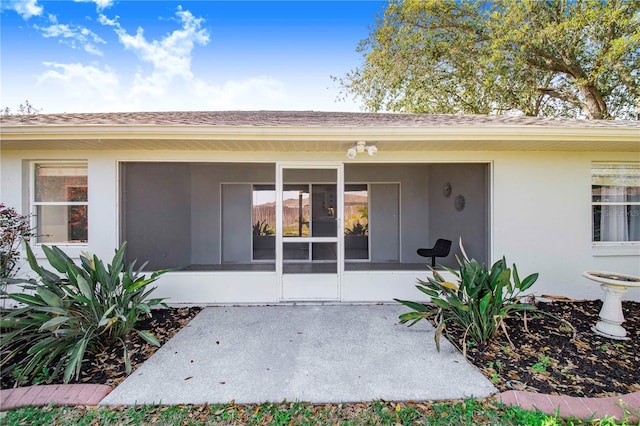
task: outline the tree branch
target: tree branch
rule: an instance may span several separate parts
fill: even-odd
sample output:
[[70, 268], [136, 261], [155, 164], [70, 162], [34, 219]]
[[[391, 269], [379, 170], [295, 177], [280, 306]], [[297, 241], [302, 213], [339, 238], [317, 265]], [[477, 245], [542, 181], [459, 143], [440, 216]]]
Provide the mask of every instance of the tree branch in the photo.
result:
[[561, 92], [554, 88], [546, 87], [539, 87], [535, 90], [537, 90], [543, 94], [551, 97], [556, 98], [569, 103], [582, 109], [583, 109], [584, 105], [581, 101], [574, 96]]

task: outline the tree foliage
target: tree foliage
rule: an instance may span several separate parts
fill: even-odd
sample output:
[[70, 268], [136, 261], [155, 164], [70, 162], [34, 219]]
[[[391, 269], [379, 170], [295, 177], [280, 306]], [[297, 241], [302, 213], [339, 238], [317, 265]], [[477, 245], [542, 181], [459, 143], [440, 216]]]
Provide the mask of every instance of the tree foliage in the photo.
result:
[[362, 99], [367, 110], [382, 110], [425, 113], [522, 114], [532, 116], [585, 117], [595, 119], [637, 119], [640, 108], [640, 0], [520, 0], [497, 0], [488, 2], [479, 0], [391, 0], [383, 16], [378, 18], [368, 38], [360, 42], [357, 49], [363, 56], [363, 64], [338, 80], [345, 94]]

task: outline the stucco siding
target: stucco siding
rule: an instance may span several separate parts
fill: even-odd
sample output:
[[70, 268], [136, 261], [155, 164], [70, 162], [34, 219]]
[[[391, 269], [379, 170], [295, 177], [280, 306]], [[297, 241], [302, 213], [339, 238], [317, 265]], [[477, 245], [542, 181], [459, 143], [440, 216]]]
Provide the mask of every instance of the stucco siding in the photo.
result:
[[[421, 162], [427, 164], [477, 162], [485, 164], [489, 181], [486, 196], [489, 207], [488, 218], [488, 256], [492, 262], [504, 254], [510, 263], [517, 263], [521, 276], [534, 272], [540, 273], [540, 278], [533, 289], [536, 294], [550, 294], [589, 299], [601, 298], [602, 293], [598, 285], [582, 277], [582, 272], [589, 269], [611, 270], [640, 276], [640, 256], [631, 254], [610, 256], [594, 255], [591, 239], [591, 164], [595, 161], [640, 161], [639, 152], [602, 153], [598, 152], [386, 152], [382, 151], [373, 159], [358, 157], [357, 162], [404, 168], [402, 163], [409, 163], [419, 171]], [[204, 162], [256, 162], [256, 176], [233, 176], [233, 167], [221, 167], [218, 172], [230, 181], [263, 181], [272, 177], [275, 161], [345, 161], [345, 171], [350, 166], [342, 153], [266, 152], [150, 151], [15, 151], [0, 152], [1, 177], [0, 196], [3, 203], [25, 211], [28, 199], [24, 191], [28, 186], [28, 167], [31, 160], [88, 160], [89, 188], [89, 245], [68, 247], [69, 254], [77, 258], [80, 248], [110, 259], [119, 240], [121, 222], [119, 162], [140, 161]], [[190, 178], [184, 181], [185, 202], [198, 209], [175, 214], [190, 224], [189, 228], [177, 228], [175, 232], [187, 233], [194, 249], [185, 253], [194, 264], [215, 256], [219, 259], [220, 236], [211, 231], [202, 232], [197, 224], [212, 221], [220, 223], [220, 212], [211, 207], [218, 205], [220, 194], [219, 179], [210, 179], [210, 170], [192, 165]], [[183, 296], [194, 302], [207, 301], [242, 302], [242, 279], [236, 280], [234, 290], [209, 300], [213, 288], [224, 293], [233, 273], [219, 274], [197, 273], [198, 282], [188, 286], [190, 292], [198, 292], [199, 285], [210, 286], [200, 294]], [[436, 221], [427, 229], [427, 220], [417, 212], [430, 206], [430, 199], [442, 198], [437, 175], [449, 165], [443, 164], [424, 176], [425, 182], [434, 182], [430, 189], [423, 189], [425, 198], [417, 200], [416, 211], [401, 222], [414, 221], [418, 230], [423, 223], [424, 229], [401, 237], [415, 239], [415, 246], [437, 234]], [[271, 277], [268, 286], [252, 299], [252, 303], [277, 302], [277, 288], [272, 274], [266, 274]], [[247, 289], [261, 286], [257, 275], [247, 274]], [[413, 197], [418, 189], [402, 188], [401, 197]], [[624, 298], [640, 301], [640, 291], [631, 290]], [[350, 280], [362, 287], [367, 279], [360, 280], [350, 271]], [[182, 279], [174, 274], [165, 281], [179, 285]], [[403, 289], [414, 279], [409, 274], [404, 274]], [[170, 293], [178, 297], [182, 293], [172, 288]], [[471, 186], [464, 193], [478, 194]], [[454, 182], [452, 197], [458, 195]], [[351, 292], [348, 296], [354, 300], [359, 298]], [[147, 214], [155, 214], [152, 204]], [[403, 260], [412, 254], [402, 252]], [[476, 202], [470, 197], [469, 207]], [[209, 192], [205, 198], [200, 191]]]

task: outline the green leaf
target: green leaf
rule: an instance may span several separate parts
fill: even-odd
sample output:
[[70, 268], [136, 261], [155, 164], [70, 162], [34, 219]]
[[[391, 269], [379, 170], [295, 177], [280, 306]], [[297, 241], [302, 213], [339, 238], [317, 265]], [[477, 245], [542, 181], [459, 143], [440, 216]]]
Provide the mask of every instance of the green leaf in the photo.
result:
[[481, 300], [479, 305], [480, 311], [481, 314], [485, 314], [487, 310], [487, 308], [491, 299], [492, 294], [491, 293], [487, 293]]
[[82, 295], [86, 297], [87, 299], [92, 300], [94, 297], [93, 292], [91, 288], [86, 280], [82, 275], [78, 275], [77, 280], [78, 286]]
[[132, 367], [128, 349], [125, 343], [123, 341], [123, 357], [125, 361], [125, 369], [127, 374], [130, 374], [132, 370]]
[[398, 302], [410, 308], [420, 312], [426, 312], [430, 309], [425, 305], [420, 303], [415, 302], [397, 299], [394, 299], [394, 301]]
[[69, 382], [72, 376], [79, 377], [83, 360], [86, 348], [88, 342], [87, 338], [82, 338], [75, 344], [72, 351], [66, 368], [64, 374], [63, 379], [65, 384]]
[[440, 340], [443, 332], [445, 328], [445, 322], [441, 321], [438, 325], [435, 331], [434, 338], [436, 344], [436, 348], [439, 353], [440, 350]]
[[40, 276], [41, 276], [41, 269], [37, 262], [36, 258], [29, 244], [25, 242], [25, 247], [27, 254], [27, 259], [30, 266], [33, 271]]
[[116, 307], [116, 305], [112, 305], [105, 311], [99, 321], [98, 326], [102, 327], [108, 323], [111, 319], [109, 316], [114, 310]]
[[45, 245], [42, 245], [42, 249], [50, 265], [54, 267], [57, 271], [63, 274], [67, 271], [67, 264], [65, 259], [59, 255], [59, 253], [55, 251], [51, 248]]
[[56, 307], [62, 307], [62, 301], [60, 297], [51, 291], [44, 287], [38, 287], [36, 290], [37, 294], [44, 300], [46, 304]]
[[43, 306], [47, 303], [41, 298], [36, 297], [31, 295], [18, 293], [13, 293], [8, 296], [12, 299], [18, 302], [23, 303], [28, 305]]
[[56, 284], [60, 283], [61, 280], [59, 276], [43, 268], [40, 268], [40, 275], [43, 281], [50, 284]]
[[63, 316], [68, 314], [68, 312], [64, 307], [48, 306], [36, 306], [31, 308], [33, 311], [51, 313], [58, 315], [63, 315]]
[[450, 308], [451, 305], [446, 301], [439, 298], [435, 298], [431, 300], [431, 302], [440, 308], [445, 309], [445, 310]]
[[58, 316], [51, 319], [40, 326], [39, 330], [51, 330], [55, 329], [58, 325], [62, 324], [68, 321], [70, 318], [66, 316]]
[[428, 314], [425, 312], [417, 312], [413, 311], [415, 312], [410, 312], [402, 314], [399, 317], [401, 325], [409, 321], [414, 321], [408, 326], [411, 326], [417, 322], [428, 317]]
[[118, 278], [118, 276], [124, 269], [123, 259], [124, 259], [126, 245], [127, 244], [125, 240], [116, 252], [112, 260], [111, 267], [112, 267], [111, 272], [111, 280], [114, 281]]
[[159, 348], [160, 344], [156, 337], [148, 331], [144, 330], [137, 330], [138, 335], [143, 338], [146, 342], [155, 346]]
[[526, 277], [522, 282], [520, 288], [521, 291], [525, 291], [531, 287], [536, 281], [537, 280], [539, 275], [537, 272]]
[[438, 297], [438, 292], [429, 288], [421, 286], [416, 286], [418, 289], [419, 290], [432, 298], [434, 298]]

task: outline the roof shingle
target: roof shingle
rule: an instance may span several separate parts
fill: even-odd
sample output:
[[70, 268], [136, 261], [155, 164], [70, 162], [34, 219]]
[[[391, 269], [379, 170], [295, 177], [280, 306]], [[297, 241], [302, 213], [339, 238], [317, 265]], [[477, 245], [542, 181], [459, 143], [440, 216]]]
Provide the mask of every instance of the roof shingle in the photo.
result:
[[343, 112], [288, 111], [179, 111], [175, 112], [138, 112], [43, 114], [20, 116], [4, 116], [0, 118], [0, 125], [5, 126], [35, 127], [40, 126], [232, 126], [297, 127], [441, 127], [455, 126], [466, 127], [472, 126], [485, 127], [494, 126], [507, 127], [528, 126], [586, 128], [640, 128], [640, 121], [622, 121], [503, 116], [436, 114], [361, 113]]

